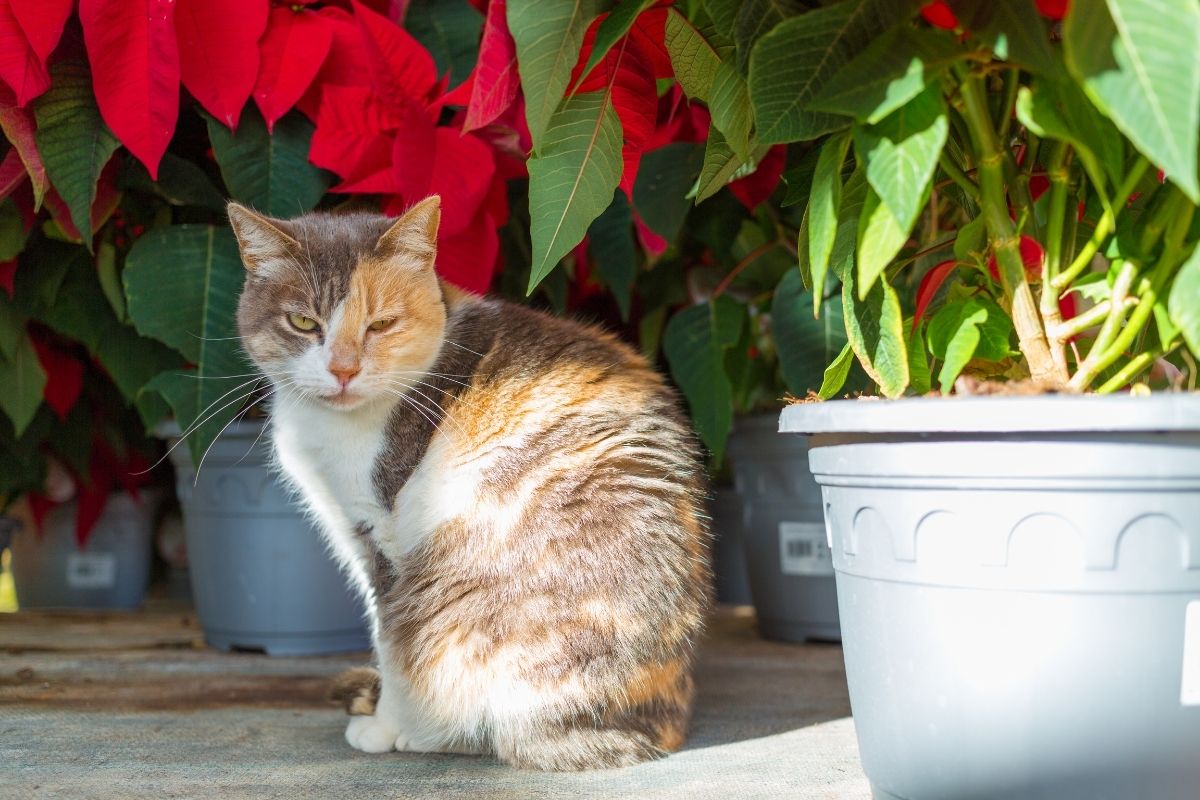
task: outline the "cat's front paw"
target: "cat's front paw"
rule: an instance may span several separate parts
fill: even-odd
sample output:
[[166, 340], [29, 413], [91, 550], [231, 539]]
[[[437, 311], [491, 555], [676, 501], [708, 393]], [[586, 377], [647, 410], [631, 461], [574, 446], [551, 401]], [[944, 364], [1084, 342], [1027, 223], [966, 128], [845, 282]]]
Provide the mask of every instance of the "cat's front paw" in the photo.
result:
[[355, 749], [368, 753], [382, 753], [392, 751], [401, 732], [398, 726], [376, 715], [369, 716], [356, 716], [351, 719], [346, 728], [345, 739]]

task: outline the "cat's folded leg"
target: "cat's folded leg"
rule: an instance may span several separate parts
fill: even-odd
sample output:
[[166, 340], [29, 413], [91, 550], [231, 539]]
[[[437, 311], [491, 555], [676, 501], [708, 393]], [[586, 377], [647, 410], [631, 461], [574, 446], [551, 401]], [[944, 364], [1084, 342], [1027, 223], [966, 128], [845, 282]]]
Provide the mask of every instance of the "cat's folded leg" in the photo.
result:
[[405, 706], [408, 702], [404, 685], [396, 681], [390, 671], [381, 667], [379, 696], [372, 714], [353, 716], [347, 725], [345, 736], [347, 743], [358, 750], [369, 753], [384, 753], [396, 749], [397, 740], [403, 732]]

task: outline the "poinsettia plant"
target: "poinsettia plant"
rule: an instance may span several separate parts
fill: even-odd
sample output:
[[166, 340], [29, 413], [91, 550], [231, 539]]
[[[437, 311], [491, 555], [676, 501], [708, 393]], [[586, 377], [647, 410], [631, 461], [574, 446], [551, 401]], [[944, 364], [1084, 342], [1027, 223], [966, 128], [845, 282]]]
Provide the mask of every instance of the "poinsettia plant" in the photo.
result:
[[[794, 250], [814, 318], [828, 320], [830, 300], [839, 305], [848, 341], [814, 390], [825, 398], [840, 392], [852, 363], [858, 361], [886, 396], [953, 390], [960, 375], [1001, 380], [1028, 378], [1039, 388], [1102, 393], [1178, 383], [1200, 348], [1200, 253], [1195, 249], [1200, 78], [1194, 54], [1200, 35], [1200, 5], [1192, 1], [1164, 7], [1146, 0], [897, 3], [890, 0], [844, 0], [830, 4], [702, 1], [670, 9], [664, 30], [677, 80], [691, 99], [708, 105], [713, 126], [694, 193], [701, 200], [717, 185], [763, 162], [773, 147], [789, 147], [788, 191], [805, 195]], [[723, 313], [719, 299], [707, 299], [707, 337], [720, 340]], [[703, 385], [688, 392], [694, 408], [702, 401]]]

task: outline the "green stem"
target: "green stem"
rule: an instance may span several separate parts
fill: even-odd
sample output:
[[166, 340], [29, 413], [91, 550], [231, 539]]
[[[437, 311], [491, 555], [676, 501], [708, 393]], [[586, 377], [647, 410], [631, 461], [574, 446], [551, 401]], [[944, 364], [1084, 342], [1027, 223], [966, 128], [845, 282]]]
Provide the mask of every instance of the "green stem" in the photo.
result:
[[1001, 107], [1001, 117], [999, 121], [998, 132], [999, 139], [1003, 142], [1008, 137], [1014, 113], [1015, 103], [1020, 85], [1019, 76], [1019, 70], [1015, 68], [1010, 68], [1005, 75], [1005, 97]]
[[964, 114], [976, 150], [982, 208], [998, 263], [1001, 281], [1006, 297], [1010, 299], [1013, 323], [1018, 335], [1019, 345], [1028, 362], [1031, 375], [1035, 381], [1053, 386], [1062, 386], [1068, 380], [1065, 370], [1058, 367], [1051, 356], [1041, 319], [1026, 277], [1019, 249], [1019, 239], [1008, 214], [1004, 181], [1004, 161], [1008, 153], [1000, 147], [988, 113], [984, 91], [979, 78], [960, 74]]
[[1113, 200], [1111, 207], [1103, 213], [1091, 237], [1075, 258], [1069, 267], [1057, 276], [1052, 285], [1055, 290], [1061, 293], [1065, 289], [1090, 265], [1092, 259], [1107, 238], [1115, 228], [1116, 216], [1125, 205], [1130, 195], [1150, 163], [1144, 156], [1139, 155], [1138, 159], [1122, 184]]
[[1102, 353], [1118, 335], [1128, 309], [1126, 301], [1138, 272], [1137, 266], [1131, 261], [1117, 261], [1113, 263], [1118, 270], [1112, 290], [1110, 311], [1092, 346], [1091, 353]]
[[[1062, 240], [1066, 201], [1069, 189], [1069, 163], [1071, 150], [1065, 142], [1055, 141], [1051, 148], [1046, 167], [1050, 186], [1050, 192], [1046, 234], [1046, 254], [1044, 258], [1039, 306], [1046, 330], [1050, 332], [1061, 326], [1062, 320], [1058, 294], [1050, 287], [1060, 268], [1062, 257]], [[1057, 368], [1067, 371], [1065, 343], [1069, 337], [1050, 335], [1048, 339], [1052, 358]]]
[[1050, 338], [1060, 343], [1065, 342], [1100, 323], [1108, 317], [1111, 309], [1111, 301], [1104, 300], [1069, 320], [1064, 321], [1055, 326], [1047, 328]]
[[954, 162], [944, 149], [939, 155], [939, 165], [949, 178], [956, 184], [973, 200], [978, 204], [980, 200], [979, 187]]
[[1099, 394], [1109, 394], [1133, 382], [1134, 378], [1151, 366], [1156, 359], [1161, 357], [1174, 348], [1177, 344], [1173, 344], [1166, 349], [1159, 348], [1153, 351], [1140, 353], [1095, 391]]

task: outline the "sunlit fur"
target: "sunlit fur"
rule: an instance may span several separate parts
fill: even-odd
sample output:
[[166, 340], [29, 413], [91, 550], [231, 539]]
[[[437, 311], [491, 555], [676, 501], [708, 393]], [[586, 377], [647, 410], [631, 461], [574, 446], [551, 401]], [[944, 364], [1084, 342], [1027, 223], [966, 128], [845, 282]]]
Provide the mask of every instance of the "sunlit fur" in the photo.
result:
[[[359, 671], [337, 690], [352, 712], [345, 738], [361, 751], [489, 752], [520, 767], [567, 770], [632, 764], [677, 749], [684, 741], [692, 698], [691, 657], [708, 599], [707, 533], [697, 448], [674, 394], [636, 352], [600, 330], [457, 290], [440, 282], [433, 271], [440, 203], [435, 196], [415, 206], [397, 221], [374, 215], [310, 214], [287, 222], [265, 218], [234, 204], [229, 212], [248, 272], [237, 318], [247, 351], [275, 385], [270, 427], [278, 466], [319, 522], [335, 555], [369, 603], [379, 673]], [[305, 333], [288, 321], [288, 313], [311, 317], [320, 327]]]

